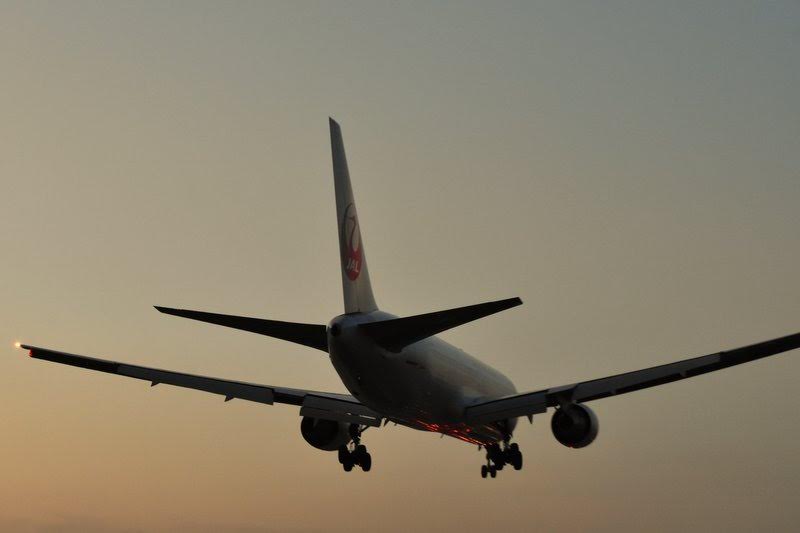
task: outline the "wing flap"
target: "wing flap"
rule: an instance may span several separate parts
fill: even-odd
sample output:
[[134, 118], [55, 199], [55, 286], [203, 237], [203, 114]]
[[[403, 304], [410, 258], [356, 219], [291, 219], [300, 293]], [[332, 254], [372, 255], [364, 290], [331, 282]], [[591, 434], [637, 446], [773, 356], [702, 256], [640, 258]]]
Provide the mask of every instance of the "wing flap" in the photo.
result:
[[274, 401], [274, 393], [272, 388], [253, 384], [231, 381], [167, 371], [151, 369], [121, 364], [117, 373], [124, 376], [150, 381], [154, 385], [165, 384], [207, 392], [224, 396], [229, 400], [236, 398], [272, 405]]
[[322, 397], [312, 394], [308, 394], [304, 399], [300, 412], [300, 416], [307, 416], [324, 419], [377, 427], [381, 424], [382, 418], [373, 411], [361, 404], [327, 397]]
[[546, 412], [547, 408], [547, 400], [545, 392], [537, 392], [508, 397], [486, 402], [468, 407], [465, 414], [469, 422], [480, 424], [486, 424], [500, 420], [504, 420]]

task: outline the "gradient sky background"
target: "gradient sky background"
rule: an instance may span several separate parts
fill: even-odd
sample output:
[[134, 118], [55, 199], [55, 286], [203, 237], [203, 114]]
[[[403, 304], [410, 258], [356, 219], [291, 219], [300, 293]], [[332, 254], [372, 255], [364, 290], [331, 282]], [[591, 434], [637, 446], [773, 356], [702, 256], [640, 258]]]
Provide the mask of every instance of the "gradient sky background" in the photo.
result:
[[0, 529], [27, 531], [406, 531], [410, 529], [528, 531], [794, 530], [799, 520], [800, 354], [796, 352], [675, 384], [592, 403], [602, 424], [598, 441], [580, 452], [563, 448], [551, 437], [547, 415], [520, 425], [516, 437], [526, 455], [523, 472], [502, 472], [494, 482], [478, 477], [483, 455], [461, 442], [394, 426], [365, 434], [375, 462], [372, 473], [343, 473], [334, 456], [311, 448], [300, 438], [297, 408], [221, 401], [220, 397], [29, 360], [11, 344], [18, 341], [141, 364], [269, 384], [344, 391], [330, 363], [316, 351], [268, 338], [160, 315], [154, 304], [324, 324], [342, 309], [327, 117], [341, 121], [378, 304], [396, 314], [412, 314], [519, 295], [526, 305], [442, 335], [512, 377], [519, 390], [532, 390], [668, 362], [800, 331], [800, 3], [784, 2], [606, 2], [404, 3], [0, 2], [0, 244], [0, 335], [6, 343], [0, 364]]

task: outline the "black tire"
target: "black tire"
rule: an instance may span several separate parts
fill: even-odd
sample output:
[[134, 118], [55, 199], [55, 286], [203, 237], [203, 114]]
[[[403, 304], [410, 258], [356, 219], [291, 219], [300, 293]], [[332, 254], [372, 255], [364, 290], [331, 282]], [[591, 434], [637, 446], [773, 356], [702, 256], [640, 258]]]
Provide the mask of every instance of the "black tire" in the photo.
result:
[[511, 443], [509, 447], [513, 454], [516, 454], [518, 451], [519, 453], [519, 447], [517, 443]]
[[481, 477], [485, 479], [486, 477], [487, 479], [488, 472], [488, 468], [486, 465], [482, 465], [481, 468]]
[[354, 457], [357, 458], [355, 459], [360, 461], [368, 452], [366, 446], [362, 444], [358, 444], [360, 445], [357, 445], [354, 452]]
[[339, 447], [338, 452], [338, 460], [340, 464], [344, 464], [350, 456], [350, 452], [345, 445]]
[[354, 463], [351, 461], [350, 460], [346, 460], [343, 464], [344, 471], [349, 472], [353, 469]]
[[495, 478], [497, 474], [497, 472], [496, 468], [492, 467], [489, 468], [489, 473], [491, 477], [491, 478]]
[[513, 465], [514, 469], [518, 471], [522, 469], [523, 465], [523, 457], [522, 453], [517, 450], [513, 460]]
[[360, 465], [361, 467], [364, 472], [369, 472], [371, 469], [372, 463], [371, 456], [369, 453], [365, 453], [360, 459]]

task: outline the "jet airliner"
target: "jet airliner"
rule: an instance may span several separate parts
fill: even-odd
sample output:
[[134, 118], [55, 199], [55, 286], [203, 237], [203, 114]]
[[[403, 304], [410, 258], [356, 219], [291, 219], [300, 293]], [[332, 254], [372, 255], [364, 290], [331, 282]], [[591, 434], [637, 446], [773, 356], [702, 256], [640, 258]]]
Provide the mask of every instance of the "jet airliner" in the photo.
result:
[[400, 318], [378, 308], [372, 289], [359, 220], [353, 195], [340, 126], [329, 119], [344, 307], [344, 313], [333, 318], [327, 325], [286, 322], [156, 306], [161, 313], [252, 332], [307, 346], [326, 353], [350, 395], [241, 382], [157, 369], [23, 345], [33, 358], [144, 380], [154, 385], [164, 384], [195, 389], [223, 396], [225, 401], [240, 399], [267, 404], [282, 403], [299, 407], [301, 433], [306, 442], [317, 449], [335, 452], [345, 472], [357, 467], [369, 472], [373, 460], [362, 440], [364, 430], [391, 422], [419, 430], [440, 433], [479, 447], [486, 452], [480, 475], [493, 478], [505, 465], [519, 471], [523, 465], [523, 455], [513, 438], [517, 420], [524, 417], [532, 422], [534, 416], [553, 410], [550, 422], [552, 434], [561, 445], [580, 449], [592, 443], [598, 435], [598, 419], [586, 402], [673, 382], [781, 353], [800, 347], [799, 333], [735, 349], [597, 379], [519, 393], [508, 377], [454, 346], [436, 337], [438, 333], [521, 304], [518, 297]]

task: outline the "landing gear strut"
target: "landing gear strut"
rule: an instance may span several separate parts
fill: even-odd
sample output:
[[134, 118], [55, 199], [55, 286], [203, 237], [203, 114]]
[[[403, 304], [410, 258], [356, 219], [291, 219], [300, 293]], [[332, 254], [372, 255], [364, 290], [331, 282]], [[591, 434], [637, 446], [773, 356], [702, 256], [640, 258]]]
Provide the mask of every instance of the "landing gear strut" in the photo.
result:
[[352, 441], [346, 445], [340, 446], [338, 450], [338, 459], [344, 470], [348, 472], [352, 470], [354, 466], [360, 466], [364, 472], [370, 471], [372, 463], [372, 459], [365, 445], [361, 444], [361, 435], [366, 428], [353, 424], [349, 429]]
[[501, 448], [499, 443], [495, 443], [486, 447], [486, 464], [481, 466], [481, 477], [484, 478], [488, 477], [495, 478], [497, 472], [502, 470], [505, 465], [512, 465], [515, 470], [521, 470], [523, 465], [523, 457], [517, 443], [510, 443], [506, 440]]

